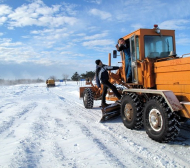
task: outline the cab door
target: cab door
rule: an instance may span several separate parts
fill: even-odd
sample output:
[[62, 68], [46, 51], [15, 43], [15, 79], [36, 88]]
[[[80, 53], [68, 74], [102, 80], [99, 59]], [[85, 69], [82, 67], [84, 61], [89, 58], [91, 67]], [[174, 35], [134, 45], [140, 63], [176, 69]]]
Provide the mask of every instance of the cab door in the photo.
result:
[[138, 84], [138, 74], [137, 63], [137, 59], [139, 59], [139, 47], [138, 42], [139, 44], [138, 37], [134, 35], [130, 38], [130, 48], [131, 62], [132, 78], [132, 83]]

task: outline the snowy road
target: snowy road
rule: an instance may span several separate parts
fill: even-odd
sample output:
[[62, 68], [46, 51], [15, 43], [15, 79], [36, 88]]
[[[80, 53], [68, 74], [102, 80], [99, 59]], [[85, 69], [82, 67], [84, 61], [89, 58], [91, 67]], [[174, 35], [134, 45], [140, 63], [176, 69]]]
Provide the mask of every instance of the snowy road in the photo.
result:
[[144, 130], [137, 131], [125, 128], [120, 117], [103, 123], [99, 123], [101, 116], [101, 111], [99, 107], [101, 101], [96, 101], [93, 109], [84, 109], [82, 100], [79, 99], [79, 87], [76, 82], [67, 82], [67, 86], [63, 83], [56, 83], [56, 87], [50, 88], [46, 88], [46, 84], [34, 84], [10, 86], [1, 86], [0, 89], [0, 160], [0, 167], [7, 168], [13, 168], [24, 167], [53, 168], [65, 167], [72, 168], [84, 168], [99, 167], [103, 168], [128, 167], [165, 167], [169, 168], [178, 167], [189, 167], [190, 163], [190, 121], [181, 126], [181, 131], [179, 137], [173, 142], [160, 144], [150, 139]]

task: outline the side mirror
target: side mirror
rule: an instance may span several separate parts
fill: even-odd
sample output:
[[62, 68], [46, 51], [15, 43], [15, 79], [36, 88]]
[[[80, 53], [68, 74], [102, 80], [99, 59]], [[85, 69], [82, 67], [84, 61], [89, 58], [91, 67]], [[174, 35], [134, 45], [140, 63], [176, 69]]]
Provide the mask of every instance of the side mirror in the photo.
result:
[[117, 58], [117, 50], [113, 50], [113, 58]]

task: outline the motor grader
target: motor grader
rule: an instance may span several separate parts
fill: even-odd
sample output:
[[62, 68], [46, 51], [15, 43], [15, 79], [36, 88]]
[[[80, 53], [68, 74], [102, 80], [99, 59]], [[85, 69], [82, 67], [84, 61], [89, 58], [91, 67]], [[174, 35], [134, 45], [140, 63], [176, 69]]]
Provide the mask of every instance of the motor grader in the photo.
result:
[[47, 87], [54, 87], [55, 85], [55, 80], [53, 79], [47, 79], [46, 81]]
[[[114, 101], [114, 106], [110, 105], [110, 107], [102, 108], [103, 115], [102, 119], [106, 119], [106, 114], [111, 115], [111, 116], [119, 111], [124, 125], [130, 129], [140, 129], [144, 126], [146, 132], [150, 138], [158, 142], [168, 142], [177, 137], [180, 131], [180, 122], [190, 118], [190, 58], [187, 53], [181, 56], [176, 56], [175, 35], [175, 30], [171, 30], [159, 29], [158, 25], [154, 25], [154, 29], [139, 29], [123, 37], [126, 42], [129, 42], [130, 46], [131, 63], [132, 73], [132, 83], [126, 83], [125, 62], [125, 56], [124, 52], [120, 52], [121, 60], [120, 62], [121, 66], [119, 70], [115, 73], [109, 72], [109, 79], [111, 83], [123, 88], [119, 87], [119, 91], [122, 95], [121, 105], [117, 103], [117, 99], [110, 90], [106, 98], [107, 100]], [[85, 108], [93, 108], [93, 100], [101, 100], [101, 93], [95, 84], [91, 83], [91, 87], [80, 87], [80, 97], [83, 97], [83, 100]], [[111, 65], [111, 54], [108, 53], [109, 58], [108, 65]], [[117, 51], [113, 50], [113, 58], [117, 57]]]

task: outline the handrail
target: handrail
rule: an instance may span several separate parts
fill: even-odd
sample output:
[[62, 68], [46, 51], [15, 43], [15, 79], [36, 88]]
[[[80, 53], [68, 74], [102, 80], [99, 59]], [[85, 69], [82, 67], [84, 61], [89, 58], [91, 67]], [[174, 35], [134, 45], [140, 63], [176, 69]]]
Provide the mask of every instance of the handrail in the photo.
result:
[[181, 57], [182, 59], [184, 55], [190, 55], [190, 53], [186, 53], [188, 54], [183, 54]]

